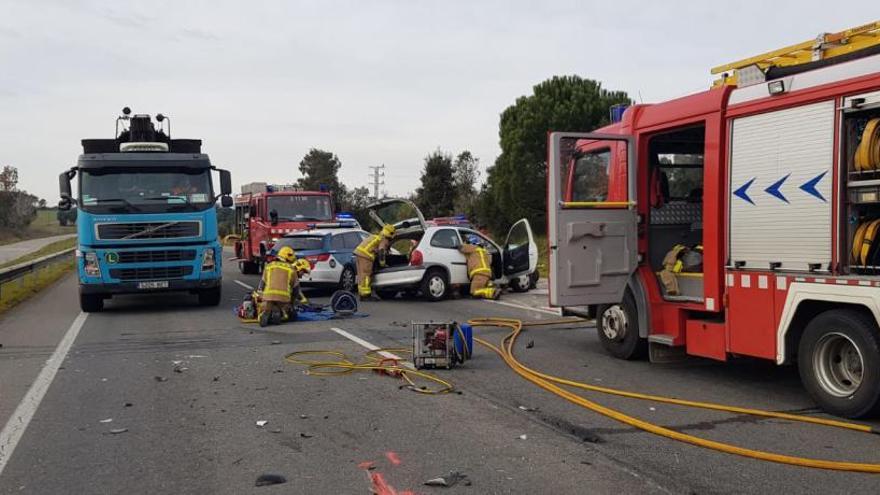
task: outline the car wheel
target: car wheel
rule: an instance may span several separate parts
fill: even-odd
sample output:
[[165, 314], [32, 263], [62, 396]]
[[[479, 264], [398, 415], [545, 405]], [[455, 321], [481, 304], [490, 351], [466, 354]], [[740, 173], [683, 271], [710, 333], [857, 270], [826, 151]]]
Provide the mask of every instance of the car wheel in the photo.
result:
[[423, 278], [421, 286], [421, 291], [425, 299], [433, 302], [442, 300], [446, 297], [448, 289], [448, 280], [446, 274], [442, 270], [436, 269], [431, 269]]
[[523, 276], [515, 277], [510, 280], [510, 287], [513, 292], [524, 292], [528, 291], [529, 285], [529, 275], [521, 275]]
[[81, 294], [79, 295], [81, 311], [89, 313], [92, 312], [100, 312], [103, 308], [103, 297], [99, 294]]
[[821, 408], [832, 414], [850, 418], [873, 416], [880, 413], [880, 338], [876, 324], [867, 316], [851, 310], [832, 310], [818, 315], [805, 328], [798, 347], [798, 367], [804, 387]]
[[354, 269], [350, 266], [346, 266], [343, 271], [340, 277], [339, 288], [346, 291], [350, 292], [354, 292], [356, 289], [356, 274]]
[[540, 276], [539, 272], [536, 269], [529, 277], [529, 289], [536, 289]]
[[627, 291], [621, 304], [605, 305], [599, 308], [596, 324], [601, 345], [609, 354], [620, 359], [631, 360], [644, 358], [647, 354], [648, 348], [647, 340], [639, 336], [638, 316], [634, 299], [631, 293]]

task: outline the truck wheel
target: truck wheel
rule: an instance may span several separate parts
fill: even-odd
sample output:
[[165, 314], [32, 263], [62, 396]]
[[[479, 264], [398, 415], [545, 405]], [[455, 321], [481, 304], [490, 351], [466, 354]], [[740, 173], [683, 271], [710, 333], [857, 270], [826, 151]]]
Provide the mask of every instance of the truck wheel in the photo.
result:
[[89, 313], [94, 312], [100, 312], [103, 308], [103, 297], [99, 294], [83, 294], [79, 294], [80, 304], [81, 311]]
[[448, 281], [446, 275], [442, 270], [436, 269], [432, 269], [427, 272], [422, 281], [421, 286], [421, 291], [425, 299], [432, 302], [440, 301], [446, 297], [448, 289]]
[[257, 267], [254, 262], [244, 261], [239, 261], [239, 269], [242, 274], [254, 274], [258, 272]]
[[219, 305], [221, 298], [222, 293], [220, 286], [215, 288], [203, 290], [198, 292], [198, 301], [200, 306], [215, 306]]
[[875, 322], [867, 316], [851, 310], [831, 310], [817, 316], [805, 328], [798, 347], [798, 365], [802, 383], [812, 398], [827, 412], [843, 417], [854, 418], [877, 415], [880, 411], [880, 338]]
[[627, 360], [642, 359], [647, 355], [648, 347], [647, 340], [639, 336], [638, 316], [634, 299], [630, 292], [626, 290], [622, 304], [605, 305], [599, 308], [596, 324], [600, 341], [604, 349], [614, 357]]

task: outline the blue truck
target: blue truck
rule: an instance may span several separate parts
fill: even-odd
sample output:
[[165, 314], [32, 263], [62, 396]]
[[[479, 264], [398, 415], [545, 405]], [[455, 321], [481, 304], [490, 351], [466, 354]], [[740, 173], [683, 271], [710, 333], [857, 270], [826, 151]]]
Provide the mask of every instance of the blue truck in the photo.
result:
[[[157, 114], [158, 130], [150, 115], [134, 115], [127, 106], [116, 122], [116, 137], [112, 139], [82, 139], [83, 152], [76, 166], [62, 173], [59, 178], [61, 200], [58, 209], [77, 208], [79, 298], [81, 309], [87, 313], [103, 310], [104, 301], [115, 295], [179, 291], [197, 294], [199, 305], [210, 306], [219, 304], [221, 297], [222, 247], [218, 239], [216, 205], [218, 198], [224, 207], [232, 206], [230, 173], [212, 166], [207, 154], [201, 153], [201, 139], [171, 139], [169, 117]], [[212, 183], [212, 170], [219, 173], [220, 192], [216, 193]], [[72, 192], [71, 180], [78, 177], [76, 197]]]

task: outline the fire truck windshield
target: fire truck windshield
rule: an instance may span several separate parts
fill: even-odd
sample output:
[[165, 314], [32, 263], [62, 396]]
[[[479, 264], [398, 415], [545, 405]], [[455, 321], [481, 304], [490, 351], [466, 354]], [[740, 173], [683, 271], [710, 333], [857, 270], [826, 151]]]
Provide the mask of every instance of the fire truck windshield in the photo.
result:
[[333, 218], [330, 198], [326, 196], [312, 195], [284, 195], [282, 196], [272, 196], [268, 198], [268, 210], [271, 216], [276, 213], [279, 221], [329, 221]]
[[209, 170], [122, 168], [113, 168], [80, 170], [80, 208], [93, 213], [149, 213], [199, 211], [209, 208], [214, 204]]

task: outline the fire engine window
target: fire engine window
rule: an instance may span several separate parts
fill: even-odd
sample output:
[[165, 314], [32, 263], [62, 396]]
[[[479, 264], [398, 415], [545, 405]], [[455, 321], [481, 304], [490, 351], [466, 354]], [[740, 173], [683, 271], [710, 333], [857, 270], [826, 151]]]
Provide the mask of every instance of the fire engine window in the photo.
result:
[[576, 161], [572, 175], [570, 195], [570, 201], [591, 202], [597, 202], [606, 201], [608, 196], [610, 151], [606, 149], [583, 154]]

